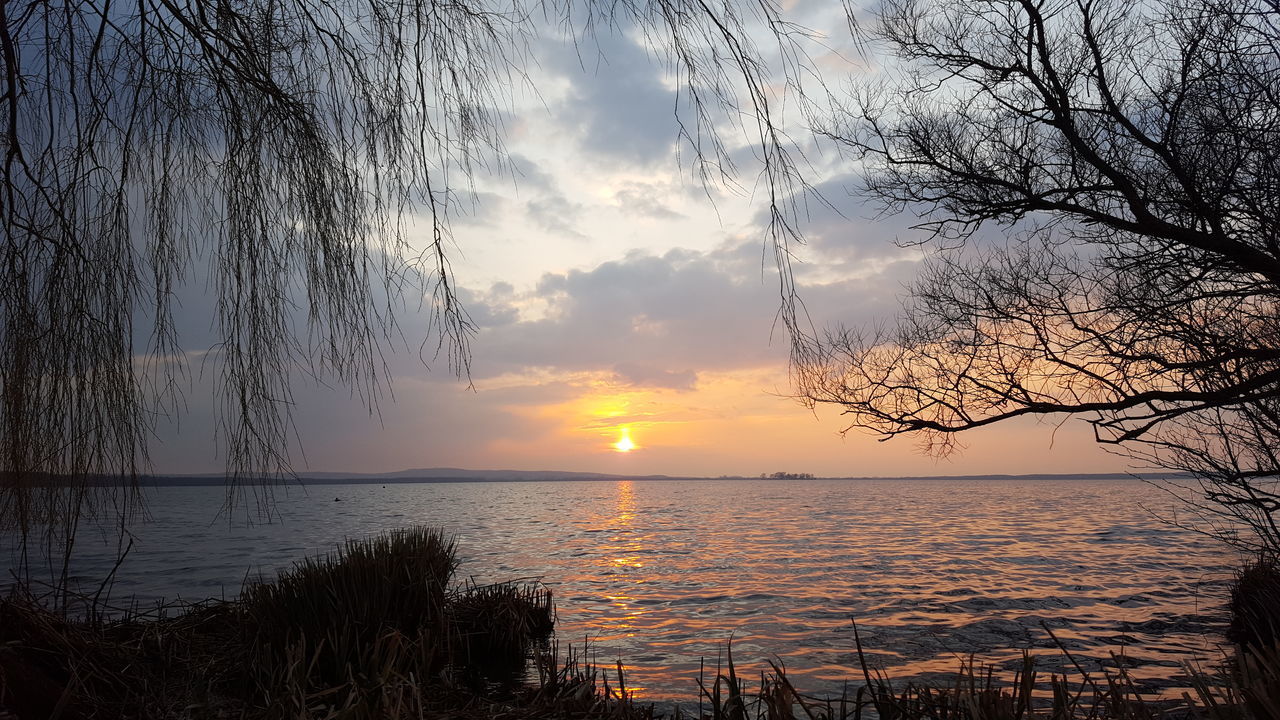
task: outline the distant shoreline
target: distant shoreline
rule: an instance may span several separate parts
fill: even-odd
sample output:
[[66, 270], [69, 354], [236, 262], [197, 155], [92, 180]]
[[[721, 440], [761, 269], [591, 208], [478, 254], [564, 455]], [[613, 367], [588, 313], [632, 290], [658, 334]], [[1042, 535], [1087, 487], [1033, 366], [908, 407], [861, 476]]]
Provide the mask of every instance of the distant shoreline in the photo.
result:
[[[585, 473], [557, 473], [553, 471], [530, 473], [511, 471], [512, 475], [504, 475], [502, 470], [487, 475], [484, 471], [470, 471], [469, 475], [409, 475], [398, 473], [384, 475], [327, 473], [311, 475], [301, 474], [295, 478], [285, 479], [239, 480], [241, 484], [354, 485], [495, 483], [563, 482], [675, 481], [688, 482], [729, 481], [783, 482], [836, 481], [1057, 481], [1186, 479], [1187, 475], [1179, 473], [1102, 473], [1082, 474], [1064, 473], [913, 476], [868, 476], [818, 477], [802, 479], [782, 479], [753, 476], [718, 476], [714, 477], [692, 476], [644, 475], [635, 476]], [[224, 486], [227, 481], [226, 475], [147, 475], [137, 478], [140, 487], [179, 487]], [[101, 485], [122, 485], [114, 478], [102, 478]]]
[[[750, 476], [714, 476], [628, 475], [563, 471], [472, 470], [453, 468], [427, 468], [379, 474], [326, 472], [300, 473], [293, 477], [238, 478], [236, 483], [243, 485], [363, 485], [460, 483], [669, 481], [692, 482], [723, 481], [763, 481], [788, 483], [818, 481], [1002, 481], [1143, 480], [1184, 480], [1190, 477], [1187, 473], [1056, 473], [908, 476], [832, 476], [801, 478], [785, 478]], [[229, 480], [226, 474], [145, 474], [137, 476], [137, 485], [144, 487], [225, 486]], [[133, 482], [117, 475], [98, 475], [91, 484], [101, 487], [127, 486]], [[50, 486], [70, 484], [68, 477], [45, 474], [35, 484]]]

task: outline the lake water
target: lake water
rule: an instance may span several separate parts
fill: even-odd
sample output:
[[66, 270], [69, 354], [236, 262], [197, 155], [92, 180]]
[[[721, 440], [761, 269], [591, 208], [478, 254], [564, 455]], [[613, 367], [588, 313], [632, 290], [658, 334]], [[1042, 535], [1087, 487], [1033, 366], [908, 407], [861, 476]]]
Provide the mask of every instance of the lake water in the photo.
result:
[[[1137, 480], [982, 480], [620, 481], [323, 485], [276, 491], [277, 521], [247, 525], [215, 515], [224, 496], [221, 488], [161, 488], [149, 491], [151, 521], [136, 528], [134, 548], [118, 571], [112, 601], [234, 596], [246, 575], [268, 574], [306, 555], [331, 550], [339, 540], [416, 524], [441, 526], [458, 535], [462, 577], [482, 582], [536, 577], [555, 591], [561, 644], [589, 641], [592, 654], [604, 665], [621, 659], [641, 700], [695, 702], [696, 678], [703, 657], [711, 667], [732, 636], [734, 659], [751, 676], [769, 657], [781, 658], [798, 688], [813, 694], [835, 693], [858, 677], [852, 623], [856, 621], [871, 664], [895, 678], [937, 677], [954, 671], [967, 654], [1008, 668], [1032, 648], [1045, 672], [1066, 662], [1041, 624], [1047, 624], [1086, 666], [1112, 665], [1111, 653], [1124, 653], [1131, 674], [1157, 692], [1171, 693], [1183, 686], [1181, 664], [1189, 660], [1218, 661], [1227, 582], [1238, 558], [1209, 538], [1163, 524], [1149, 512], [1170, 513], [1177, 504], [1162, 492]], [[113, 564], [115, 544], [82, 535], [75, 569], [80, 586], [93, 589]]]

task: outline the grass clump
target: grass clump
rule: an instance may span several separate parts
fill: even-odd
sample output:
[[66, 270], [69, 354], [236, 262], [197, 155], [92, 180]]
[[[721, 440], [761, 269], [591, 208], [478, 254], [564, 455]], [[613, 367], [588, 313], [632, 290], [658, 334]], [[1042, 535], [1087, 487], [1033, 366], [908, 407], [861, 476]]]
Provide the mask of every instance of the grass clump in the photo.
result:
[[272, 582], [256, 582], [245, 587], [238, 603], [249, 679], [253, 691], [267, 707], [283, 705], [287, 715], [302, 712], [318, 698], [343, 707], [354, 697], [379, 696], [380, 692], [410, 679], [436, 676], [449, 659], [451, 647], [445, 602], [457, 563], [455, 543], [433, 528], [400, 530], [366, 540], [348, 540], [335, 554], [300, 561]]
[[478, 706], [495, 683], [507, 682], [522, 670], [535, 640], [550, 633], [553, 617], [550, 591], [538, 585], [451, 586], [457, 563], [455, 542], [435, 529], [416, 528], [348, 542], [328, 556], [301, 561], [271, 582], [250, 583], [236, 600], [166, 607], [109, 620], [98, 614], [78, 620], [46, 608], [27, 592], [0, 599], [0, 718], [184, 718], [318, 718], [333, 719], [414, 718]]
[[451, 586], [458, 563], [455, 542], [435, 529], [417, 528], [392, 532], [367, 540], [351, 540], [329, 557], [304, 560], [269, 583], [255, 583], [244, 590], [239, 601], [253, 693], [269, 717], [310, 717], [323, 708], [351, 718], [401, 717], [423, 711], [443, 696], [484, 690], [489, 684], [510, 685], [525, 667], [533, 641], [550, 634], [554, 620], [550, 592], [543, 586], [510, 584]]
[[1228, 639], [1246, 649], [1275, 647], [1280, 646], [1280, 562], [1275, 558], [1262, 558], [1240, 570], [1231, 589], [1229, 604], [1231, 619], [1227, 632]]
[[539, 586], [503, 583], [484, 586], [468, 585], [453, 598], [448, 607], [448, 616], [453, 642], [452, 653], [458, 664], [469, 671], [468, 681], [515, 678], [524, 668], [527, 649], [533, 639], [551, 636], [554, 625], [554, 610], [549, 593]]

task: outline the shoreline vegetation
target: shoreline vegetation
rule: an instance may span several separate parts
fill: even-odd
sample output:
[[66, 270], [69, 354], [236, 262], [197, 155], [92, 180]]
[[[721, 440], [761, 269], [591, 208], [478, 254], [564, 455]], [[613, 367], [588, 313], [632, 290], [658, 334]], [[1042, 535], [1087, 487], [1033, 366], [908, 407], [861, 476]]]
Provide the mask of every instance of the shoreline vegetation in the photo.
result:
[[537, 583], [455, 584], [456, 546], [440, 529], [414, 528], [344, 543], [335, 553], [298, 562], [272, 582], [249, 583], [237, 598], [117, 613], [87, 596], [72, 612], [51, 610], [24, 585], [0, 600], [0, 720], [125, 718], [191, 720], [219, 718], [268, 719], [458, 718], [647, 720], [658, 717], [736, 720], [1155, 720], [1162, 718], [1202, 718], [1206, 720], [1280, 720], [1280, 563], [1263, 559], [1239, 572], [1230, 597], [1231, 624], [1225, 633], [1236, 649], [1218, 667], [1186, 667], [1192, 692], [1173, 700], [1146, 697], [1125, 672], [1123, 662], [1104, 672], [1086, 672], [1063, 646], [1072, 674], [1042, 674], [1028, 653], [1012, 678], [971, 658], [960, 661], [953, 683], [928, 685], [896, 681], [870, 669], [858, 639], [858, 667], [851, 668], [847, 692], [840, 698], [814, 698], [793, 686], [780, 662], [771, 660], [757, 679], [740, 675], [730, 648], [696, 680], [701, 695], [696, 706], [663, 711], [634, 699], [620, 661], [612, 668], [592, 665], [583, 649], [560, 650], [554, 639], [554, 608], [550, 591]]

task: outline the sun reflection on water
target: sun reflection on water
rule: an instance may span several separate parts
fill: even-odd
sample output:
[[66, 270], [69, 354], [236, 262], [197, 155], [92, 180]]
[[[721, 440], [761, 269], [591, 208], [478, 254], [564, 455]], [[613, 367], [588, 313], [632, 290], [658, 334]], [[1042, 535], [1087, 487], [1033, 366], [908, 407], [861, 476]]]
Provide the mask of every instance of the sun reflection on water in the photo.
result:
[[644, 565], [639, 556], [644, 538], [631, 527], [635, 516], [635, 492], [632, 481], [627, 480], [617, 483], [617, 495], [610, 531], [610, 542], [614, 543], [609, 549], [608, 563], [617, 568], [625, 568], [642, 569]]
[[[637, 603], [636, 594], [627, 591], [628, 586], [639, 587], [646, 582], [641, 557], [652, 538], [641, 528], [635, 527], [636, 515], [636, 491], [633, 481], [624, 480], [616, 483], [612, 512], [600, 518], [601, 529], [607, 533], [607, 544], [601, 549], [599, 565], [605, 575], [624, 575], [622, 588], [602, 596], [607, 603], [607, 612], [597, 620], [598, 642], [605, 644], [634, 638], [646, 624], [642, 620], [652, 609]], [[639, 700], [646, 698], [646, 688], [635, 684], [637, 675], [635, 666], [617, 659], [613, 672], [621, 671], [626, 679], [626, 693], [634, 699]]]
[[[1158, 695], [1182, 690], [1171, 664], [1201, 646], [1201, 600], [1180, 564], [1134, 567], [1133, 549], [1155, 543], [1193, 550], [1189, 541], [1134, 525], [1129, 517], [1075, 512], [1077, 506], [1094, 506], [1084, 488], [1107, 495], [1126, 491], [1089, 485], [1036, 488], [1038, 493], [1018, 494], [1022, 487], [913, 485], [910, 501], [892, 485], [830, 483], [796, 488], [786, 484], [722, 483], [691, 484], [621, 480], [596, 485], [574, 521], [574, 550], [557, 570], [568, 592], [558, 604], [566, 637], [589, 638], [599, 668], [607, 669], [616, 688], [616, 662], [621, 658], [629, 692], [649, 701], [697, 697], [696, 680], [704, 658], [711, 668], [731, 635], [740, 672], [758, 672], [765, 657], [782, 659], [805, 686], [838, 690], [857, 668], [850, 618], [856, 618], [871, 665], [899, 677], [952, 677], [958, 653], [973, 651], [1002, 670], [1028, 648], [1056, 672], [1061, 659], [1038, 623], [1048, 621], [1063, 640], [1105, 659], [1118, 643], [1134, 643], [1126, 654], [1140, 661], [1128, 671]], [[1189, 564], [1200, 579], [1212, 552]], [[992, 502], [976, 503], [965, 492], [985, 494]]]
[[[148, 554], [130, 557], [116, 579], [118, 593], [193, 597], [216, 593], [244, 576], [246, 563], [268, 572], [326, 548], [332, 539], [417, 523], [457, 528], [466, 574], [486, 583], [536, 575], [556, 592], [557, 633], [565, 644], [588, 642], [587, 655], [617, 689], [616, 662], [621, 658], [628, 692], [644, 702], [697, 702], [699, 669], [714, 673], [731, 635], [739, 675], [756, 676], [770, 657], [783, 661], [798, 690], [834, 696], [861, 676], [850, 620], [856, 619], [869, 666], [898, 680], [927, 677], [951, 684], [960, 656], [995, 663], [997, 675], [1015, 672], [1025, 648], [1038, 656], [1041, 675], [1077, 672], [1041, 624], [1047, 624], [1089, 673], [1098, 673], [1123, 648], [1127, 675], [1146, 686], [1148, 696], [1178, 698], [1185, 689], [1184, 661], [1219, 659], [1225, 585], [1236, 556], [1207, 538], [1164, 525], [1145, 511], [1164, 511], [1161, 492], [1136, 480], [756, 481], [613, 481], [596, 482], [449, 483], [342, 486], [343, 514], [320, 494], [290, 496], [281, 502], [288, 522], [229, 530], [199, 518], [223, 500], [219, 488], [160, 488], [149, 501], [155, 520], [140, 528]], [[106, 574], [117, 560], [112, 546], [84, 559], [81, 572]]]

